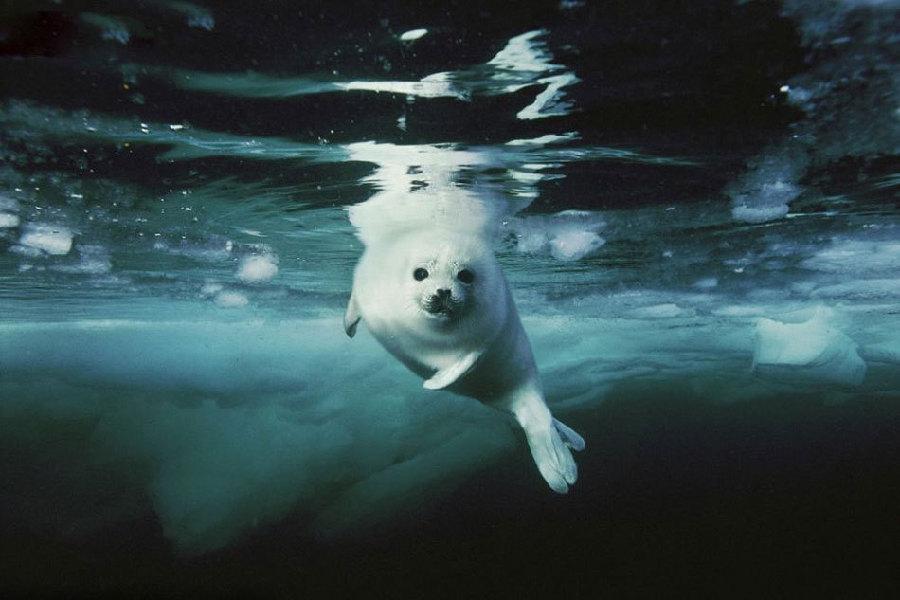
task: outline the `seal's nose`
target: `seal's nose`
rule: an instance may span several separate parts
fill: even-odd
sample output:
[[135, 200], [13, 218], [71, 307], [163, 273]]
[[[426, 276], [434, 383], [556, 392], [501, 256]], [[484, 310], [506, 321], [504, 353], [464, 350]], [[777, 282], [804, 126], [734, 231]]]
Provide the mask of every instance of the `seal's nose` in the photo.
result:
[[434, 314], [444, 313], [449, 314], [453, 309], [453, 304], [452, 293], [450, 289], [441, 288], [436, 290], [433, 295], [429, 296], [423, 307], [428, 312]]

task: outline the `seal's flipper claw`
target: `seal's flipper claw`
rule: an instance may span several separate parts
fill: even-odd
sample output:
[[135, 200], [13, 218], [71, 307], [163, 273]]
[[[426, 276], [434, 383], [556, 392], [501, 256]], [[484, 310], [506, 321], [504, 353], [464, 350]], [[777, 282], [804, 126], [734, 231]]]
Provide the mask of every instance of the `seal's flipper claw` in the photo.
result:
[[352, 338], [356, 332], [357, 326], [361, 318], [355, 300], [354, 296], [351, 292], [351, 297], [348, 304], [343, 320], [344, 329], [347, 335]]
[[430, 378], [424, 381], [423, 386], [425, 389], [434, 390], [443, 389], [451, 385], [474, 368], [475, 364], [480, 356], [480, 352], [471, 352], [463, 357], [458, 361], [447, 367], [438, 371]]

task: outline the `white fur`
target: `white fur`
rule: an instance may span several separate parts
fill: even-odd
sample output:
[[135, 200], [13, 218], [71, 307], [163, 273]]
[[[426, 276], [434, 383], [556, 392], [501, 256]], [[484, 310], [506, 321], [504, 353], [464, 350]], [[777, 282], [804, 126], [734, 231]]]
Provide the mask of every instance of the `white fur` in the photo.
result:
[[[585, 443], [578, 434], [553, 419], [546, 405], [530, 345], [515, 308], [507, 283], [490, 247], [481, 235], [448, 228], [414, 226], [384, 237], [368, 245], [355, 270], [352, 293], [344, 324], [348, 335], [354, 335], [358, 321], [362, 319], [379, 342], [410, 369], [425, 379], [424, 388], [443, 389], [475, 398], [491, 406], [512, 413], [525, 432], [535, 462], [542, 475], [554, 491], [564, 494], [577, 478], [577, 469], [569, 449], [581, 450]], [[450, 290], [452, 311], [434, 314], [426, 308], [439, 289]], [[474, 280], [469, 283], [459, 280], [462, 269], [474, 273]], [[429, 275], [419, 282], [414, 276], [415, 269], [425, 269]]]

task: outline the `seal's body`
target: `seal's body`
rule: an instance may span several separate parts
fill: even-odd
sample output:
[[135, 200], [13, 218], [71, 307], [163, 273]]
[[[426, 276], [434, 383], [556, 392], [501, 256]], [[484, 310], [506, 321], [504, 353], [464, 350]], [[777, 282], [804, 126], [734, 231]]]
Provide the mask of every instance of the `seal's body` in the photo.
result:
[[577, 469], [569, 449], [582, 450], [585, 441], [576, 433], [552, 417], [545, 403], [530, 344], [518, 317], [509, 288], [489, 245], [479, 236], [449, 228], [412, 229], [368, 245], [356, 268], [350, 300], [344, 320], [345, 331], [352, 337], [361, 318], [377, 340], [407, 367], [425, 379], [425, 389], [442, 389], [475, 398], [486, 404], [512, 413], [526, 434], [536, 465], [553, 490], [564, 494], [577, 478]]

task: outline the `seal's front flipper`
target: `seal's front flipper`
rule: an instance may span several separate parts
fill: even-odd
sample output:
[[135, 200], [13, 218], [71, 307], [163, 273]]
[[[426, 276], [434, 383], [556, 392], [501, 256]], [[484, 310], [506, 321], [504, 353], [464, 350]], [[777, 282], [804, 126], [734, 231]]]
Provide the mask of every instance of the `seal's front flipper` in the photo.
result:
[[459, 361], [447, 367], [438, 371], [430, 378], [424, 381], [423, 386], [425, 389], [436, 390], [445, 388], [453, 384], [461, 377], [471, 371], [480, 356], [481, 352], [472, 352], [462, 357]]
[[343, 320], [344, 330], [349, 337], [353, 337], [356, 332], [357, 326], [361, 318], [353, 293], [351, 291], [351, 295]]

